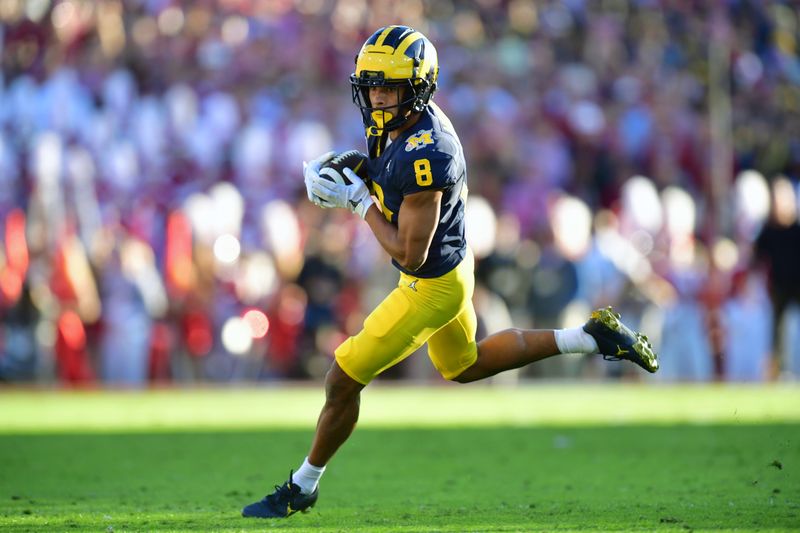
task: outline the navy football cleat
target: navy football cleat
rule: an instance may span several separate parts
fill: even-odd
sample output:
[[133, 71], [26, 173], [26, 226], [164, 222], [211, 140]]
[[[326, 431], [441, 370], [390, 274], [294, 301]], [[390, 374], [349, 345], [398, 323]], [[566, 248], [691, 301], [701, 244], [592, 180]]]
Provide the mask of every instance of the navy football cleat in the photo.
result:
[[582, 329], [593, 337], [597, 343], [600, 352], [605, 360], [613, 361], [626, 360], [633, 362], [651, 373], [655, 373], [659, 367], [658, 358], [646, 336], [633, 331], [623, 324], [618, 313], [614, 313], [611, 306], [594, 311]]
[[308, 512], [315, 504], [318, 498], [319, 491], [318, 487], [310, 494], [302, 494], [299, 486], [292, 483], [292, 472], [290, 471], [289, 480], [281, 486], [275, 486], [275, 492], [266, 496], [261, 500], [243, 508], [242, 517], [263, 518], [285, 518], [297, 512]]

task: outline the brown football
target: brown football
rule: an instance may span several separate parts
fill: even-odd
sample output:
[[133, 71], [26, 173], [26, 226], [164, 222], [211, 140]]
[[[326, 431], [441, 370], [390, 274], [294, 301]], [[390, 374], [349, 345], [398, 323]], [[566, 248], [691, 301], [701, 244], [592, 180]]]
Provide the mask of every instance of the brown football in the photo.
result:
[[368, 182], [367, 163], [368, 157], [357, 150], [348, 150], [337, 155], [321, 166], [320, 172], [320, 176], [337, 183], [344, 184], [351, 184], [350, 180], [343, 173], [343, 168], [349, 168], [355, 172], [363, 181]]

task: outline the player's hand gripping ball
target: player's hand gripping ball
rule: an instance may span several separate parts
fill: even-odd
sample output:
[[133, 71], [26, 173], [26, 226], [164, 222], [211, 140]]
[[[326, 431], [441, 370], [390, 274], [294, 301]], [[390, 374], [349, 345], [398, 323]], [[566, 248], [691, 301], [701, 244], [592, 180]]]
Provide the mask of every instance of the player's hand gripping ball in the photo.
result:
[[321, 158], [317, 174], [306, 182], [310, 200], [317, 205], [324, 208], [346, 208], [364, 219], [373, 202], [370, 195], [367, 170], [367, 156], [355, 150], [351, 150], [332, 157]]
[[352, 184], [351, 180], [343, 172], [345, 168], [351, 169], [359, 178], [367, 184], [369, 180], [367, 170], [367, 156], [357, 150], [348, 150], [337, 155], [320, 166], [319, 176], [335, 183], [346, 185]]

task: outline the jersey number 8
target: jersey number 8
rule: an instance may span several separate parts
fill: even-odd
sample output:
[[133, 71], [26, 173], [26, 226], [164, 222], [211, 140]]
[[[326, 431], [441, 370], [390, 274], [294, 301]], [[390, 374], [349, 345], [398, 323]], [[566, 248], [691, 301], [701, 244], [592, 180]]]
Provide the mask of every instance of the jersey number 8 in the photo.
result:
[[424, 158], [422, 159], [414, 160], [415, 175], [417, 184], [421, 186], [430, 186], [433, 182], [433, 177], [431, 171], [430, 163], [428, 159]]

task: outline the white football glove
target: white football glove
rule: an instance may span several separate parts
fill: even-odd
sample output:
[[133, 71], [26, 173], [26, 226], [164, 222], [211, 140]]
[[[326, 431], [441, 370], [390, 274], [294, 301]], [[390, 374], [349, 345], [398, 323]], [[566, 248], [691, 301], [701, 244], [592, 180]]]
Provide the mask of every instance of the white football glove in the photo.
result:
[[315, 197], [312, 193], [312, 183], [316, 180], [320, 180], [319, 172], [322, 165], [333, 158], [337, 153], [333, 151], [330, 151], [308, 162], [303, 161], [303, 168], [304, 180], [309, 201], [310, 201], [316, 205], [320, 206], [319, 198]]
[[366, 184], [362, 181], [352, 169], [346, 168], [342, 172], [352, 183], [348, 185], [337, 183], [318, 177], [311, 182], [311, 194], [317, 197], [322, 207], [335, 207], [346, 208], [358, 215], [363, 219], [373, 202]]

